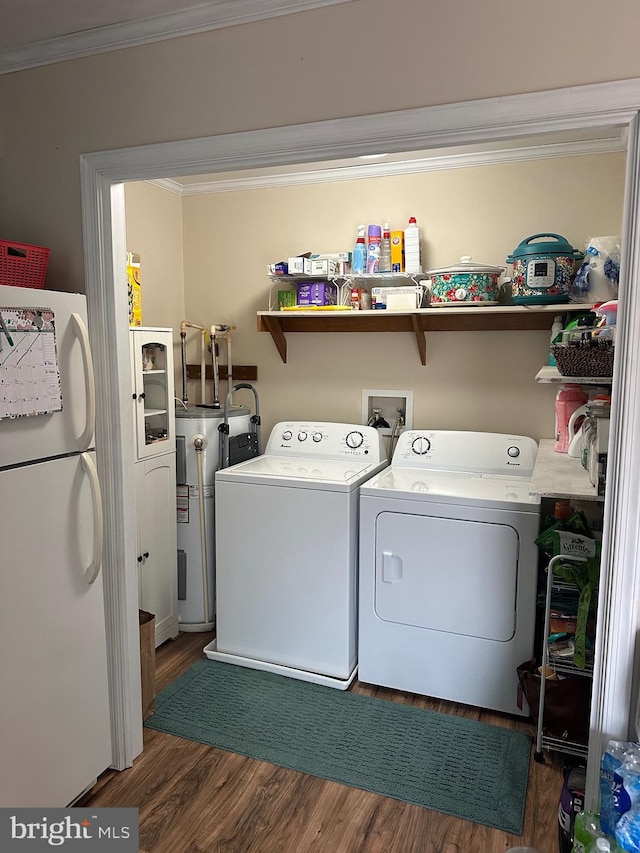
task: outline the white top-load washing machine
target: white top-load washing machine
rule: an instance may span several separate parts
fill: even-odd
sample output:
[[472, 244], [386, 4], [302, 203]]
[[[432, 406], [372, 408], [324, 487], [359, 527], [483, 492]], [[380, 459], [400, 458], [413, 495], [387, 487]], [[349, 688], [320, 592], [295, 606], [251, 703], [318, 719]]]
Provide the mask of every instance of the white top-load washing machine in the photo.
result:
[[360, 501], [359, 677], [361, 681], [513, 714], [527, 713], [518, 707], [517, 666], [533, 656], [537, 586], [538, 551], [534, 541], [539, 531], [540, 499], [529, 494], [531, 476], [537, 450], [536, 443], [529, 437], [474, 432], [413, 430], [401, 434], [390, 466], [362, 486]]
[[359, 486], [388, 464], [381, 434], [370, 426], [319, 422], [281, 422], [273, 428], [264, 455], [216, 472], [216, 640], [204, 649], [209, 658], [261, 669], [345, 690], [354, 678], [357, 662], [357, 578]]

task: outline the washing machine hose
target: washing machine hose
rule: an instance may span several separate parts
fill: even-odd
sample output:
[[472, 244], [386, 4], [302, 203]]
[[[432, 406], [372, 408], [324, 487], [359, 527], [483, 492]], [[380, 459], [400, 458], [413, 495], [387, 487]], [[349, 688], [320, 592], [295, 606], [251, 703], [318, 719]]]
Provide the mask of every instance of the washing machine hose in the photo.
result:
[[200, 527], [202, 570], [204, 617], [203, 622], [206, 624], [210, 622], [209, 611], [208, 563], [207, 558], [204, 491], [203, 460], [203, 454], [206, 444], [206, 438], [202, 435], [196, 435], [193, 439], [194, 448], [196, 453], [196, 462], [198, 483], [199, 501]]

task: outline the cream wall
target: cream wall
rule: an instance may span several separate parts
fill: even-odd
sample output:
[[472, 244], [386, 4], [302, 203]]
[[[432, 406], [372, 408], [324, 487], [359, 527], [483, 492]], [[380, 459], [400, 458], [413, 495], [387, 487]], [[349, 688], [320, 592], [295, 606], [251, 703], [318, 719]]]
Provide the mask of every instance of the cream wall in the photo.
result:
[[[138, 253], [141, 258], [141, 273], [142, 321], [144, 326], [171, 327], [177, 332], [185, 311], [183, 244], [182, 198], [146, 182], [130, 182], [125, 185], [125, 210], [127, 250]], [[176, 333], [174, 340], [175, 383], [181, 382], [179, 339]]]
[[[452, 265], [464, 253], [483, 263], [502, 264], [519, 242], [532, 234], [550, 230], [561, 234], [580, 248], [590, 236], [620, 233], [624, 182], [624, 154], [609, 154], [460, 169], [393, 177], [231, 193], [183, 197], [185, 317], [200, 324], [226, 323], [238, 326], [233, 337], [233, 359], [236, 364], [256, 364], [265, 439], [276, 420], [305, 418], [360, 422], [362, 388], [409, 389], [414, 390], [414, 424], [419, 427], [470, 429], [528, 434], [537, 439], [552, 436], [554, 388], [536, 384], [533, 378], [547, 358], [549, 335], [545, 332], [427, 333], [427, 366], [421, 366], [414, 336], [407, 333], [367, 334], [288, 334], [288, 364], [282, 363], [269, 334], [256, 332], [256, 312], [267, 308], [270, 283], [265, 273], [267, 264], [304, 251], [351, 250], [358, 222], [388, 222], [400, 228], [415, 214], [425, 236], [426, 265], [433, 267]], [[144, 268], [143, 311], [152, 299], [157, 304], [176, 296], [171, 289], [156, 299]], [[196, 334], [189, 336], [189, 361], [199, 362]], [[127, 187], [127, 223], [133, 228], [132, 194]], [[139, 193], [164, 192], [141, 183]], [[199, 389], [194, 383], [189, 390], [190, 399], [199, 399]]]
[[0, 76], [0, 231], [6, 238], [52, 246], [48, 287], [65, 290], [84, 290], [78, 155], [135, 145], [408, 108], [640, 76], [640, 53], [637, 49], [638, 0], [612, 0], [604, 7], [600, 0], [541, 0], [536, 6], [504, 0], [481, 4], [460, 0], [426, 4], [421, 0], [353, 0], [353, 2]]

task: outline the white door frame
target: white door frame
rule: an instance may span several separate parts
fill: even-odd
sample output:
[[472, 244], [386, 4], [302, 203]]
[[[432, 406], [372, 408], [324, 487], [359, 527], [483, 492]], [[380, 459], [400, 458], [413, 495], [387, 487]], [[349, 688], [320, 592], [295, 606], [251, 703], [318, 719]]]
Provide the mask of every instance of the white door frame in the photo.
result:
[[640, 309], [637, 295], [640, 272], [640, 136], [639, 129], [640, 79], [638, 79], [253, 131], [81, 155], [82, 197], [86, 286], [98, 389], [97, 435], [105, 505], [105, 588], [109, 639], [114, 768], [129, 767], [142, 748], [138, 646], [136, 537], [134, 511], [133, 425], [131, 412], [127, 307], [122, 295], [126, 286], [124, 268], [125, 234], [123, 181], [166, 177], [344, 158], [381, 151], [398, 152], [511, 139], [537, 133], [614, 126], [629, 126], [619, 323], [612, 417], [601, 588], [587, 787], [588, 804], [597, 804], [597, 775], [601, 753], [610, 736], [625, 739], [635, 711], [632, 663], [640, 612], [635, 568], [640, 546], [640, 444], [633, 440], [640, 422]]

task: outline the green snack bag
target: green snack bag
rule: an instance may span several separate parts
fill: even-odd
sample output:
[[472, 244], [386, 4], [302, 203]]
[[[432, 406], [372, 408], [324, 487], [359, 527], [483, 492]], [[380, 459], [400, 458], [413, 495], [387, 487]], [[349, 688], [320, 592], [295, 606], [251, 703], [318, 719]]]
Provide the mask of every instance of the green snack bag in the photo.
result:
[[595, 849], [596, 840], [599, 838], [606, 838], [605, 834], [600, 830], [599, 816], [592, 812], [587, 812], [583, 811], [576, 815], [574, 825], [574, 838], [573, 842], [572, 853], [592, 853]]
[[555, 539], [553, 535], [557, 532], [564, 529], [564, 521], [561, 520], [556, 521], [539, 534], [539, 536], [533, 541], [546, 553], [552, 556]]
[[581, 536], [593, 541], [588, 523], [585, 515], [583, 511], [579, 510], [573, 513], [568, 519], [548, 519], [549, 524], [539, 535], [535, 540], [535, 544], [539, 546], [544, 552], [551, 556], [559, 552], [555, 549], [558, 545], [558, 540], [555, 535], [563, 531]]
[[573, 533], [579, 534], [588, 538], [592, 538], [591, 531], [585, 515], [583, 511], [580, 510], [573, 513], [565, 522], [565, 529]]
[[584, 669], [586, 665], [586, 650], [587, 640], [586, 633], [588, 619], [594, 608], [599, 577], [599, 561], [593, 558], [589, 558], [583, 562], [569, 561], [557, 564], [554, 568], [554, 574], [563, 580], [576, 586], [579, 591], [579, 600], [577, 612], [575, 638], [575, 647], [573, 663], [580, 669]]

